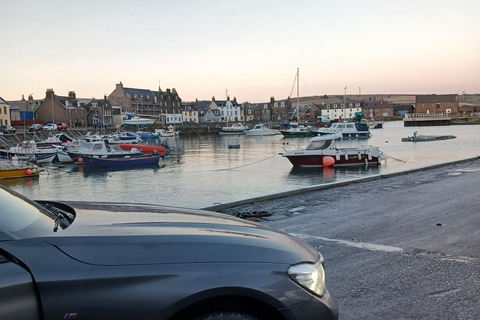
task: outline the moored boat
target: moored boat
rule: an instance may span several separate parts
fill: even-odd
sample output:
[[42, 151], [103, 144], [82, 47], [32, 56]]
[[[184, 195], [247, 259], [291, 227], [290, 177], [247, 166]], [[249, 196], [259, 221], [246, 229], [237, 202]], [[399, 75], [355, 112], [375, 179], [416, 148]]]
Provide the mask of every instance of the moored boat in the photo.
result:
[[0, 161], [0, 179], [9, 179], [30, 177], [39, 177], [39, 171], [38, 167], [34, 164], [29, 162], [18, 161], [17, 157], [15, 155], [12, 160], [8, 160]]
[[313, 134], [310, 128], [306, 126], [302, 125], [299, 125], [295, 123], [291, 123], [289, 128], [281, 130], [280, 131], [281, 134], [285, 137], [309, 137], [313, 136]]
[[168, 129], [155, 129], [155, 132], [161, 137], [175, 137], [179, 136], [180, 132], [176, 130], [176, 128], [175, 127], [170, 125], [169, 127], [168, 125]]
[[251, 129], [244, 131], [245, 134], [249, 136], [261, 136], [276, 135], [277, 133], [278, 132], [270, 128], [265, 124], [257, 124]]
[[366, 123], [356, 122], [348, 122], [346, 123], [335, 123], [330, 127], [322, 127], [317, 130], [313, 132], [313, 135], [341, 134], [343, 139], [358, 138], [369, 138], [371, 135], [369, 128]]
[[325, 135], [317, 136], [310, 139], [310, 144], [304, 149], [298, 149], [286, 152], [281, 155], [286, 158], [296, 167], [327, 167], [331, 166], [335, 167], [346, 166], [376, 166], [381, 164], [381, 161], [387, 159], [387, 156], [380, 151], [378, 147], [368, 146], [363, 146], [347, 148], [337, 148], [336, 144], [336, 140], [341, 138], [341, 134]]
[[84, 155], [82, 156], [85, 166], [91, 168], [128, 168], [146, 166], [158, 164], [160, 159], [160, 155], [154, 151], [152, 155], [141, 154], [143, 155], [135, 155], [119, 157], [114, 158], [105, 156], [90, 156]]
[[248, 126], [244, 126], [244, 125], [240, 123], [235, 123], [237, 124], [232, 124], [231, 126], [221, 127], [219, 130], [219, 134], [243, 134], [247, 129], [248, 131]]
[[129, 144], [120, 144], [119, 146], [125, 151], [131, 151], [132, 149], [136, 149], [144, 152], [145, 154], [150, 155], [155, 151], [161, 156], [165, 156], [166, 149], [162, 146], [149, 146], [145, 145]]
[[145, 118], [138, 117], [131, 114], [127, 114], [123, 122], [125, 126], [137, 126], [141, 127], [146, 126], [151, 126], [155, 123], [155, 119]]

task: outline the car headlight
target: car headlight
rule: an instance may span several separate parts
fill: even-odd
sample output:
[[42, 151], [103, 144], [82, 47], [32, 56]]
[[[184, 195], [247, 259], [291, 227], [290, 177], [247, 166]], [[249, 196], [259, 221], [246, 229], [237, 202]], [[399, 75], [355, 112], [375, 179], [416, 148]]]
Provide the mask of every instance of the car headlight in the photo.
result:
[[288, 271], [290, 278], [304, 288], [316, 295], [322, 297], [324, 293], [325, 289], [325, 275], [323, 265], [323, 259], [319, 259], [315, 264], [311, 263], [303, 263], [291, 266]]

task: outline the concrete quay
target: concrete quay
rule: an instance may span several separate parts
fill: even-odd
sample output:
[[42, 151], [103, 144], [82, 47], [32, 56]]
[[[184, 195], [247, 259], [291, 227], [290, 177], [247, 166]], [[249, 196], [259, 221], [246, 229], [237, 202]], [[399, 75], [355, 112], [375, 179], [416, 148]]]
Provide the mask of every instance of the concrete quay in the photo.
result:
[[230, 214], [242, 212], [267, 211], [273, 215], [261, 219], [260, 223], [297, 236], [317, 248], [325, 256], [327, 284], [338, 301], [341, 319], [480, 319], [480, 159], [475, 158], [441, 165], [421, 168], [417, 170], [307, 188], [205, 208]]

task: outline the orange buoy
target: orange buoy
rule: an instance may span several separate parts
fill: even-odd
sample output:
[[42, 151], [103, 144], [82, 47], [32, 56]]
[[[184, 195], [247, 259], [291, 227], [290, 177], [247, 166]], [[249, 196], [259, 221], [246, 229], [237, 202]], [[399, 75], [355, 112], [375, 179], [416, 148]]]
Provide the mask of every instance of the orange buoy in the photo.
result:
[[26, 172], [27, 175], [32, 175], [32, 173], [33, 173], [31, 169], [27, 169]]
[[78, 162], [82, 163], [83, 162], [83, 158], [79, 158], [78, 161]]
[[333, 157], [329, 156], [325, 156], [324, 158], [323, 156], [322, 162], [325, 167], [329, 167], [333, 165], [334, 165], [335, 161], [335, 159]]

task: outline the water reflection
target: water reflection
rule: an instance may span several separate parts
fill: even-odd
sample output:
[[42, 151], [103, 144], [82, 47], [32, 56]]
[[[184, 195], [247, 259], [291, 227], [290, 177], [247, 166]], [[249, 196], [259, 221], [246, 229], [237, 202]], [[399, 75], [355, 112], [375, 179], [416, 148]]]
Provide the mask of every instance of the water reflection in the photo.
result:
[[[280, 155], [285, 149], [303, 148], [309, 143], [309, 138], [285, 138], [281, 135], [258, 137], [231, 135], [220, 136], [216, 134], [182, 136], [163, 139], [150, 139], [144, 144], [157, 145], [165, 141], [173, 151], [165, 157], [164, 167], [156, 168], [121, 170], [92, 170], [74, 165], [49, 166], [45, 171], [41, 172], [39, 179], [16, 179], [17, 181], [0, 180], [3, 185], [7, 184], [14, 190], [30, 198], [50, 200], [63, 200], [119, 201], [152, 203], [195, 208], [283, 191], [307, 186], [359, 178], [369, 175], [389, 173], [477, 156], [480, 149], [480, 126], [476, 125], [413, 128], [403, 127], [403, 122], [385, 123], [383, 129], [372, 130], [372, 138], [359, 141], [354, 139], [339, 141], [337, 147], [353, 147], [361, 145], [374, 145], [391, 157], [379, 167], [358, 168], [294, 168], [288, 160]], [[421, 143], [401, 142], [402, 138], [411, 135], [415, 131], [423, 135], [456, 135], [457, 139]], [[228, 149], [230, 144], [239, 144], [241, 149]]]
[[340, 168], [326, 167], [292, 167], [288, 178], [297, 181], [301, 180], [308, 185], [314, 185], [339, 181], [344, 181], [363, 177], [369, 175], [375, 175], [379, 173], [379, 167], [367, 166], [369, 167], [344, 167]]

